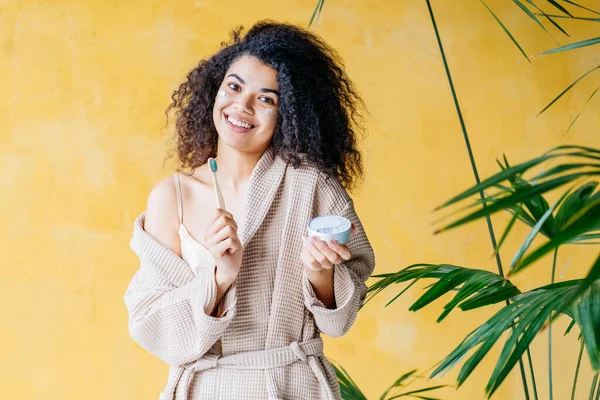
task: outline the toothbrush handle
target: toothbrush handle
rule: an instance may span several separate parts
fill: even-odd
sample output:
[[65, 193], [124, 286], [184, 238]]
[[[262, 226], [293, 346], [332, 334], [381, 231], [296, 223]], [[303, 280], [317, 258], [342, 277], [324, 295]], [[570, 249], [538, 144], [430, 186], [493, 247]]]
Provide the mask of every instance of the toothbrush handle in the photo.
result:
[[217, 179], [213, 173], [213, 180], [215, 188], [216, 196], [218, 207], [224, 211], [226, 211], [224, 199]]

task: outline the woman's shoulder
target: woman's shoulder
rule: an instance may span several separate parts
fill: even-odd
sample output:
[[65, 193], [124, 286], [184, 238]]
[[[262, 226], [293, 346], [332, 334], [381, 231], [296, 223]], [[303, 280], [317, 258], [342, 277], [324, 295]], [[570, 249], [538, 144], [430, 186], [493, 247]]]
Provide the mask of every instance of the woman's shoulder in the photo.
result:
[[149, 194], [145, 213], [144, 230], [166, 246], [178, 253], [179, 249], [178, 234], [178, 228], [179, 220], [177, 208], [177, 200], [176, 184], [173, 176], [167, 176], [158, 182], [152, 189]]
[[[176, 214], [177, 198], [175, 180], [173, 174], [160, 180], [151, 190], [148, 197], [147, 204], [146, 214], [163, 214], [174, 210]], [[171, 204], [175, 207], [170, 207]]]

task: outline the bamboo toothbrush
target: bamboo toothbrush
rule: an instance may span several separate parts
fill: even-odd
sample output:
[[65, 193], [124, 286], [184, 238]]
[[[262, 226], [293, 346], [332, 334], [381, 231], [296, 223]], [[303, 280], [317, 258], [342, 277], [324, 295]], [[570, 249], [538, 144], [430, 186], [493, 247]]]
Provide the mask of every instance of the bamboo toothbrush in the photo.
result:
[[218, 207], [224, 211], [226, 211], [224, 199], [218, 182], [217, 174], [217, 164], [215, 159], [213, 158], [209, 158], [208, 163], [209, 161], [209, 166], [211, 171], [215, 190]]

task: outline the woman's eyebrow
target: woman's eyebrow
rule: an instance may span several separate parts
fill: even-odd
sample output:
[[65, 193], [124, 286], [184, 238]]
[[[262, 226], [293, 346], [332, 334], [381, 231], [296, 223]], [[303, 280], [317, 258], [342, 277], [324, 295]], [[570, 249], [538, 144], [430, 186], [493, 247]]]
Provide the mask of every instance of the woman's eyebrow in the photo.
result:
[[236, 74], [232, 73], [233, 74], [230, 74], [226, 77], [233, 77], [240, 81], [243, 84], [245, 84], [245, 81], [240, 77]]
[[[280, 97], [280, 94], [278, 90], [267, 88], [262, 88], [260, 91], [263, 93], [272, 93]], [[227, 75], [227, 78], [232, 77], [236, 78], [240, 83], [245, 84], [247, 83], [241, 78], [241, 77], [234, 73]]]
[[277, 90], [266, 88], [262, 88], [261, 91], [263, 93], [272, 93], [278, 96], [279, 98], [280, 94]]

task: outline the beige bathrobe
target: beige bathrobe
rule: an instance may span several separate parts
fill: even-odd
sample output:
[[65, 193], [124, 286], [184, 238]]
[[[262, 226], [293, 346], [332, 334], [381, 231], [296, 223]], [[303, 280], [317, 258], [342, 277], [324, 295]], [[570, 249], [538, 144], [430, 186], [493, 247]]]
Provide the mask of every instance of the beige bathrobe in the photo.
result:
[[[214, 306], [216, 295], [213, 264], [207, 261], [197, 277], [183, 260], [144, 231], [144, 214], [135, 221], [131, 246], [141, 260], [141, 266], [134, 276], [124, 296], [129, 313], [129, 331], [134, 340], [145, 349], [171, 366], [167, 385], [159, 400], [224, 399], [340, 399], [340, 391], [333, 368], [323, 355], [321, 332], [334, 338], [344, 335], [352, 325], [366, 293], [365, 282], [374, 269], [374, 254], [349, 196], [336, 179], [327, 179], [315, 168], [305, 165], [295, 169], [268, 149], [262, 156], [251, 175], [246, 196], [245, 210], [246, 220], [239, 223], [239, 236], [244, 248], [242, 264], [238, 278], [223, 298], [223, 315], [219, 319], [209, 315]], [[308, 221], [313, 217], [327, 214], [343, 215], [359, 229], [348, 244], [353, 258], [334, 267], [334, 289], [337, 309], [328, 309], [317, 299], [304, 271], [300, 255]]]

